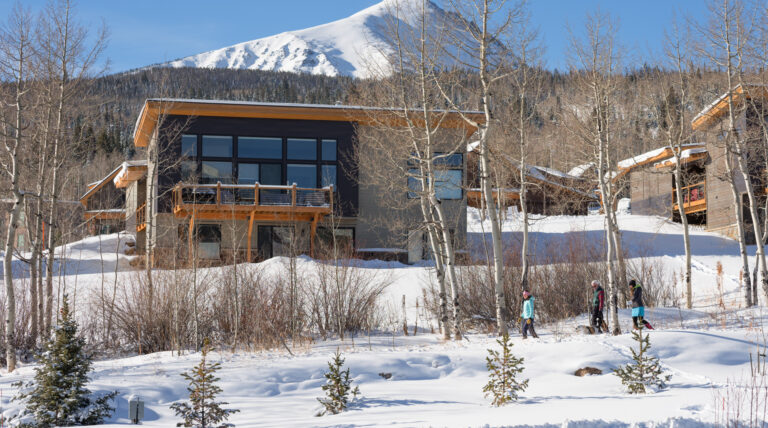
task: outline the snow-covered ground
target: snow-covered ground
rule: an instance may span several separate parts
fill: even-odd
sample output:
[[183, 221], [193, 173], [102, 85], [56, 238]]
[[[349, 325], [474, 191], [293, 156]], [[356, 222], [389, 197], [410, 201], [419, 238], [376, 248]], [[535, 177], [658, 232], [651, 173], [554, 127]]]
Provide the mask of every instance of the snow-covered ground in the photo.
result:
[[[584, 336], [575, 333], [578, 326], [587, 324], [587, 314], [555, 324], [536, 326], [541, 338], [524, 341], [515, 333], [513, 352], [526, 360], [523, 375], [531, 381], [519, 402], [493, 409], [481, 391], [487, 377], [485, 362], [488, 347], [495, 347], [495, 337], [479, 333], [469, 334], [460, 342], [442, 342], [427, 330], [409, 337], [384, 333], [292, 346], [293, 356], [283, 349], [261, 352], [214, 352], [213, 359], [221, 362], [222, 400], [241, 411], [230, 420], [240, 427], [265, 426], [562, 426], [574, 427], [674, 426], [679, 427], [714, 426], [723, 411], [733, 407], [732, 402], [721, 400], [730, 387], [745, 380], [759, 352], [765, 353], [767, 310], [764, 306], [741, 310], [738, 247], [734, 241], [700, 230], [693, 230], [695, 309], [650, 308], [646, 315], [658, 329], [651, 332], [652, 353], [660, 358], [665, 369], [673, 375], [669, 389], [637, 397], [626, 394], [611, 369], [630, 361], [631, 336]], [[170, 427], [177, 421], [168, 405], [186, 397], [186, 383], [179, 374], [197, 364], [200, 354], [159, 353], [99, 361], [94, 365], [92, 391], [120, 390], [118, 410], [108, 426], [127, 425], [127, 397], [136, 393], [146, 402], [145, 426]], [[64, 262], [56, 266], [58, 284], [81, 303], [78, 315], [82, 319], [90, 316], [84, 303], [103, 284], [123, 286], [134, 274], [123, 252], [126, 234], [94, 237], [66, 246]], [[680, 226], [655, 217], [620, 215], [625, 249], [631, 258], [659, 262], [671, 274], [669, 287], [678, 287], [673, 278], [683, 265], [682, 239]], [[602, 216], [537, 218], [532, 225], [532, 250], [540, 260], [575, 240], [598, 246], [602, 241]], [[343, 351], [362, 397], [348, 413], [315, 418], [327, 361], [336, 349]], [[398, 310], [403, 294], [408, 302], [410, 325], [418, 314], [420, 328], [436, 324], [427, 315], [413, 311], [430, 274], [428, 266], [407, 266], [395, 263], [365, 262], [359, 268], [386, 272], [392, 278], [382, 302]], [[0, 404], [5, 415], [14, 413], [19, 405], [8, 400], [16, 392], [11, 383], [32, 377], [34, 365], [23, 365], [15, 373], [0, 375]], [[491, 229], [470, 208], [468, 238], [473, 256], [482, 253], [483, 236]], [[504, 224], [505, 242], [512, 249], [520, 238], [518, 222], [512, 213]], [[603, 370], [603, 375], [578, 377], [572, 372], [587, 365]], [[716, 263], [722, 263], [722, 292], [717, 287]], [[262, 263], [262, 269], [277, 268], [283, 261], [275, 259]], [[627, 332], [629, 312], [621, 311], [621, 327]], [[303, 257], [298, 264], [309, 268], [316, 262]], [[716, 305], [722, 294], [728, 310]], [[378, 373], [392, 373], [389, 381]]]

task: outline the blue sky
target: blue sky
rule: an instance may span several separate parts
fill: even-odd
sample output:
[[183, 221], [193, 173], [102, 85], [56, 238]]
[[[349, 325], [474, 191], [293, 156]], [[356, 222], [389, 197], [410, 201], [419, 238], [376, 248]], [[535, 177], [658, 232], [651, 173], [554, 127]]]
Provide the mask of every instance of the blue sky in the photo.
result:
[[[376, 0], [78, 0], [77, 4], [79, 19], [89, 27], [97, 27], [103, 18], [109, 29], [110, 39], [106, 54], [111, 62], [110, 72], [117, 72], [178, 58], [286, 31], [300, 29], [344, 18], [379, 1]], [[530, 0], [530, 9], [534, 25], [539, 28], [546, 51], [545, 59], [548, 68], [566, 69], [569, 40], [567, 25], [577, 31], [581, 30], [585, 14], [598, 8], [613, 15], [619, 22], [618, 38], [629, 54], [629, 65], [647, 60], [662, 43], [665, 28], [671, 21], [673, 12], [699, 19], [705, 18], [706, 9], [699, 0]], [[22, 4], [34, 10], [40, 10], [47, 0], [23, 0]], [[0, 17], [5, 16], [13, 4], [13, 0], [0, 0]]]

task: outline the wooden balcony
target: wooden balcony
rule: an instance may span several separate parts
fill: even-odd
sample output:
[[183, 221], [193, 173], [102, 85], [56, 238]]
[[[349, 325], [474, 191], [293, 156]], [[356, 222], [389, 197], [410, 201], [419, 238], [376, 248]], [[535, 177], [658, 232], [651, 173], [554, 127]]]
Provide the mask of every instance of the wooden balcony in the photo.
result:
[[191, 233], [194, 229], [194, 223], [198, 220], [248, 220], [248, 259], [251, 260], [251, 251], [250, 242], [255, 221], [309, 222], [311, 227], [310, 256], [314, 251], [314, 239], [318, 221], [324, 216], [333, 213], [333, 186], [322, 188], [300, 188], [296, 186], [263, 185], [256, 183], [252, 185], [232, 184], [219, 184], [177, 184], [173, 189], [173, 213], [178, 218], [189, 218], [189, 228]]
[[138, 233], [146, 229], [146, 202], [140, 206], [136, 211], [136, 229]]
[[257, 220], [294, 220], [311, 219], [317, 215], [326, 215], [332, 213], [333, 203], [333, 187], [319, 188], [301, 188], [293, 186], [261, 185], [257, 183], [253, 185], [218, 184], [178, 184], [173, 189], [173, 211], [176, 217], [183, 218], [193, 214], [200, 219], [216, 220], [249, 219], [255, 214]]
[[[688, 214], [696, 213], [706, 211], [707, 207], [706, 202], [706, 182], [702, 181], [682, 188], [683, 196], [683, 208], [685, 213]], [[672, 192], [672, 203], [674, 211], [678, 211], [677, 195], [676, 190]]]

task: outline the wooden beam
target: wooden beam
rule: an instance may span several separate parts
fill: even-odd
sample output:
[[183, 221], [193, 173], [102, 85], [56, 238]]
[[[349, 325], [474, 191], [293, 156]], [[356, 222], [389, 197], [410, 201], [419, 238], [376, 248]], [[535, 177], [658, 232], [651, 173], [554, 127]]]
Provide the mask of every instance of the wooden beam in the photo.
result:
[[[382, 124], [394, 126], [407, 126], [403, 110], [353, 106], [339, 106], [241, 103], [213, 102], [202, 100], [189, 101], [167, 100], [148, 100], [141, 111], [134, 137], [135, 147], [146, 147], [151, 139], [158, 118], [162, 115], [171, 115], [209, 117], [261, 118], [328, 121], [353, 122], [371, 126]], [[454, 111], [433, 111], [434, 121], [443, 128], [465, 129], [469, 135], [477, 130]], [[466, 112], [463, 114], [478, 123], [484, 123], [484, 115], [479, 112]], [[424, 121], [414, 114], [411, 119], [419, 126]]]
[[315, 240], [317, 224], [319, 219], [319, 215], [315, 214], [311, 223], [310, 228], [310, 257], [314, 258]]
[[188, 244], [189, 248], [189, 252], [188, 257], [191, 264], [193, 262], [194, 252], [194, 237], [195, 217], [194, 213], [190, 216], [189, 223]]
[[253, 227], [255, 216], [255, 212], [251, 212], [250, 217], [247, 236], [247, 253], [248, 263], [252, 263], [252, 235]]

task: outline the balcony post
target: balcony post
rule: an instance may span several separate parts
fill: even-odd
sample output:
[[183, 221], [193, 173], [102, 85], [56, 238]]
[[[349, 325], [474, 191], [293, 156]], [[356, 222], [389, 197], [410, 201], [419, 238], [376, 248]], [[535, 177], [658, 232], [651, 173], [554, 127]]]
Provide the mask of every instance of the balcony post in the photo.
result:
[[[251, 211], [250, 215], [249, 222], [247, 237], [247, 257], [248, 263], [252, 263], [252, 235], [253, 227], [255, 216], [255, 211]], [[256, 190], [258, 193], [258, 184]]]
[[216, 205], [220, 205], [221, 203], [221, 182], [219, 181], [217, 182], [216, 201]]
[[296, 183], [293, 183], [291, 191], [292, 192], [291, 199], [291, 206], [294, 207], [296, 206], [296, 199], [297, 201], [296, 194], [297, 187]]
[[256, 205], [260, 205], [259, 198], [259, 182], [256, 182], [254, 185], [254, 200], [253, 204]]

